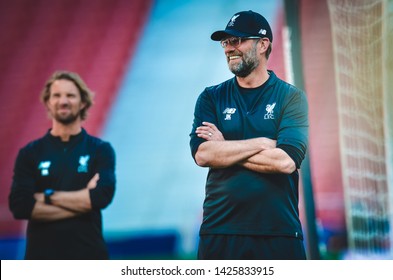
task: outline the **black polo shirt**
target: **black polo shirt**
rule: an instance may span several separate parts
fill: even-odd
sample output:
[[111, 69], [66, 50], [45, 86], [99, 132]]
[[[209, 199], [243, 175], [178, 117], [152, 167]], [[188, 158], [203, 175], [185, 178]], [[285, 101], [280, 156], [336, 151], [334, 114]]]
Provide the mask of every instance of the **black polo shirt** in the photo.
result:
[[10, 208], [16, 219], [30, 219], [35, 204], [34, 193], [43, 191], [48, 188], [64, 191], [73, 191], [85, 188], [94, 174], [99, 173], [100, 178], [95, 189], [90, 190], [90, 194], [93, 210], [89, 212], [76, 217], [50, 222], [44, 222], [29, 220], [27, 230], [27, 245], [25, 258], [30, 259], [107, 259], [108, 255], [102, 232], [102, 219], [100, 210], [106, 207], [112, 201], [115, 185], [115, 153], [110, 144], [87, 134], [83, 128], [81, 133], [71, 137], [69, 142], [62, 142], [60, 138], [52, 136], [49, 132], [43, 137], [28, 144], [19, 151], [15, 165], [12, 186], [9, 201]]
[[[198, 137], [195, 133], [196, 128], [202, 125], [203, 121], [214, 123], [221, 132], [226, 140], [239, 140], [263, 137], [277, 140], [277, 147], [281, 148], [289, 154], [299, 168], [307, 149], [308, 129], [308, 106], [304, 92], [278, 78], [273, 72], [269, 71], [270, 77], [260, 89], [258, 94], [253, 93], [253, 99], [250, 103], [245, 101], [235, 77], [215, 86], [206, 88], [199, 97], [196, 104], [190, 142], [191, 151], [194, 158], [199, 145], [206, 140]], [[203, 219], [200, 234], [234, 234], [302, 237], [302, 230], [299, 218], [298, 201], [298, 170], [289, 175], [283, 174], [265, 174], [252, 171], [238, 165], [218, 169], [210, 168], [207, 177]]]

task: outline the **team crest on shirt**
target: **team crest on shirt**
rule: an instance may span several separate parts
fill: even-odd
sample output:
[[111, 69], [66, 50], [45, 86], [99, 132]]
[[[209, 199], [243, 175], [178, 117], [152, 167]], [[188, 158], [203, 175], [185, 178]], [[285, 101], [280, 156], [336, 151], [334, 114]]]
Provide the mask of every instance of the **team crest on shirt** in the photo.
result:
[[90, 158], [89, 154], [84, 156], [80, 156], [79, 160], [78, 173], [87, 173], [88, 171], [88, 162]]
[[38, 169], [42, 170], [41, 171], [41, 175], [44, 176], [48, 176], [49, 174], [49, 168], [51, 164], [51, 161], [41, 161], [38, 166]]
[[226, 108], [223, 112], [223, 113], [225, 116], [224, 120], [231, 120], [232, 115], [236, 112], [236, 108]]
[[264, 115], [264, 119], [274, 119], [274, 114], [273, 116], [274, 110], [274, 106], [275, 108], [276, 103], [272, 103], [274, 104], [268, 104], [266, 107], [266, 114]]

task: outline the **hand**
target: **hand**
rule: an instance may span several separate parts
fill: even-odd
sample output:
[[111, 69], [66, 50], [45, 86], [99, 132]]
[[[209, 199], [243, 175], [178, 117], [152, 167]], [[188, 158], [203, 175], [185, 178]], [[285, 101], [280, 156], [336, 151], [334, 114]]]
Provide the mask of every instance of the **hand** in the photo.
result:
[[96, 173], [90, 180], [87, 185], [87, 189], [92, 189], [96, 188], [98, 180], [99, 180], [99, 173]]
[[277, 141], [275, 140], [264, 137], [259, 138], [262, 140], [262, 146], [264, 150], [271, 149], [277, 148], [276, 147]]
[[44, 202], [45, 200], [44, 193], [42, 192], [38, 193], [34, 193], [34, 197], [36, 201], [40, 202]]
[[202, 126], [198, 127], [195, 132], [196, 132], [197, 136], [204, 139], [208, 141], [225, 141], [225, 140], [222, 134], [214, 124], [207, 122], [202, 122]]

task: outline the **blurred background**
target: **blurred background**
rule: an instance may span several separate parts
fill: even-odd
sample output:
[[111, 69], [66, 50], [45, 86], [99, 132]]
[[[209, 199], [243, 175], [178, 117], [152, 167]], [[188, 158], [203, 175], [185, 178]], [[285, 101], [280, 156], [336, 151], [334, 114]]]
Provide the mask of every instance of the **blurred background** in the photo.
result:
[[84, 126], [88, 132], [112, 143], [117, 155], [117, 189], [112, 204], [103, 211], [105, 235], [112, 259], [195, 259], [207, 171], [194, 163], [188, 144], [196, 99], [205, 87], [217, 84], [233, 76], [227, 68], [223, 51], [219, 44], [210, 40], [211, 33], [224, 28], [234, 13], [251, 9], [264, 15], [271, 24], [274, 34], [273, 51], [268, 65], [279, 77], [305, 90], [309, 101], [310, 134], [308, 155], [301, 168], [300, 211], [305, 234], [305, 243], [309, 259], [393, 259], [393, 68], [393, 0], [383, 0], [179, 0], [0, 0], [0, 138], [0, 222], [0, 259], [23, 259], [24, 254], [26, 221], [15, 221], [8, 209], [8, 198], [16, 155], [19, 149], [28, 142], [44, 135], [51, 124], [38, 97], [44, 83], [55, 70], [77, 71], [95, 93], [95, 103]]

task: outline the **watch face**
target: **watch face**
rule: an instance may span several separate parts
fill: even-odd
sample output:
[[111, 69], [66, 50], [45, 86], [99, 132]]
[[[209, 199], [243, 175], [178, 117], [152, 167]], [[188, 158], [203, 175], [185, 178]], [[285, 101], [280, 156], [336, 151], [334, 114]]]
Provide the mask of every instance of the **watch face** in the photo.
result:
[[52, 195], [54, 192], [54, 190], [50, 189], [46, 189], [44, 192], [45, 195], [48, 196]]
[[44, 192], [44, 200], [45, 204], [51, 204], [51, 201], [50, 196], [53, 195], [54, 191], [53, 189], [46, 189]]

